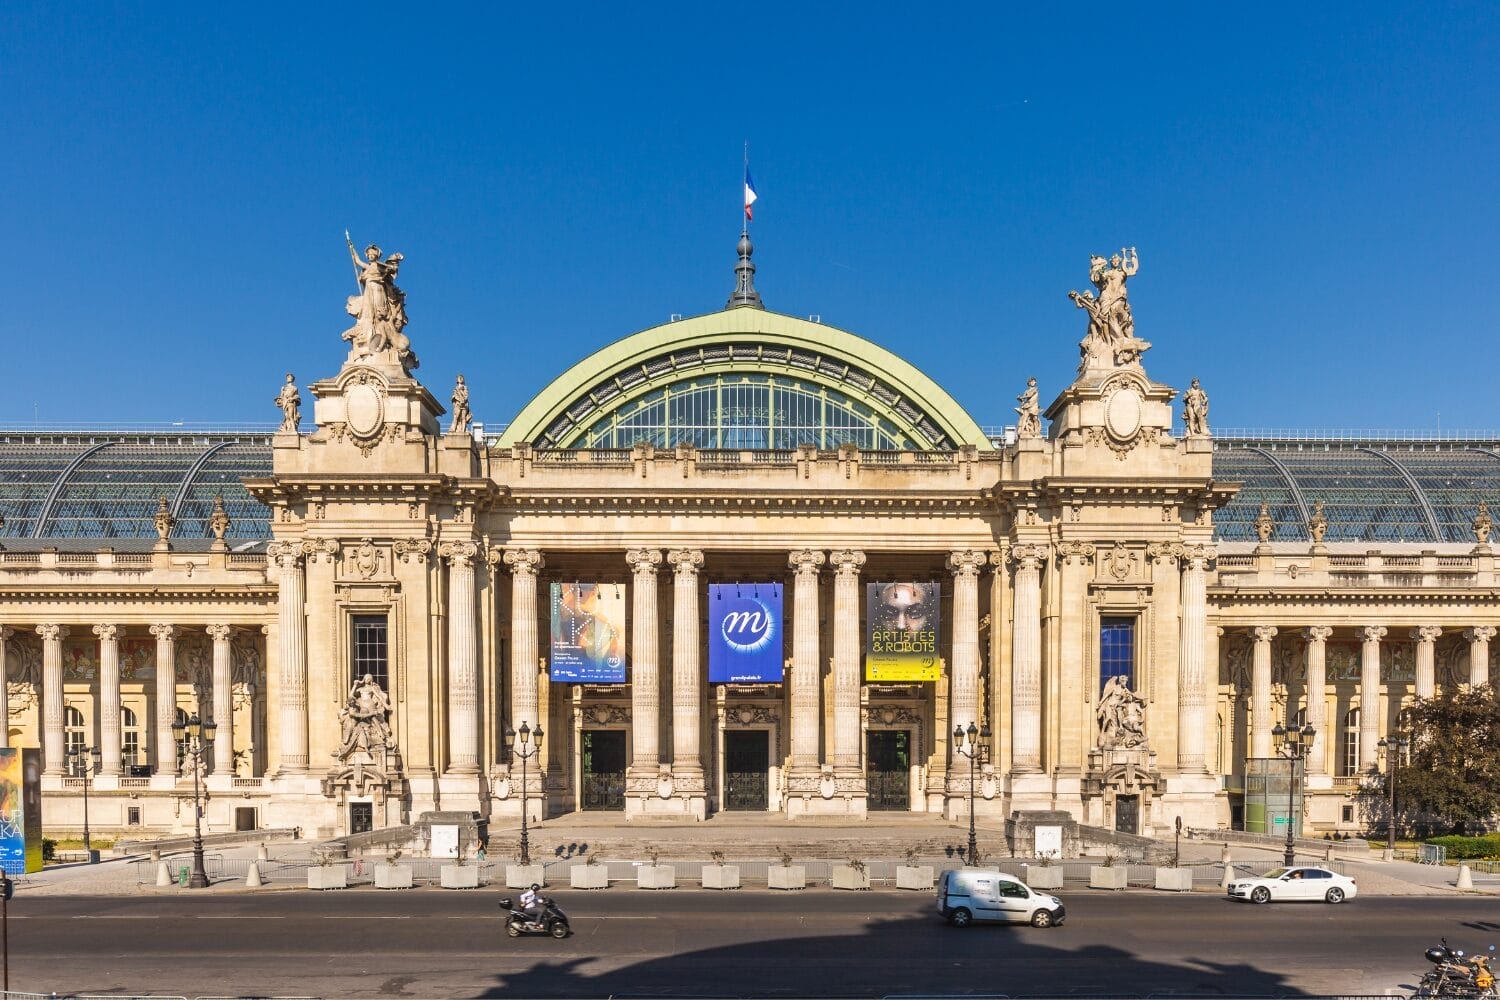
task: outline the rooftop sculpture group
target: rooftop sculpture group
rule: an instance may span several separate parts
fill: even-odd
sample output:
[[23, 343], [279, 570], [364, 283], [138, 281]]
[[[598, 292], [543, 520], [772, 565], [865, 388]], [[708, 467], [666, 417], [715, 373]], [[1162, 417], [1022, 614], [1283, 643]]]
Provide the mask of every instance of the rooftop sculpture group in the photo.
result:
[[1127, 294], [1126, 280], [1138, 272], [1138, 254], [1134, 248], [1121, 250], [1107, 261], [1102, 256], [1094, 255], [1090, 257], [1090, 279], [1099, 292], [1097, 296], [1091, 291], [1069, 291], [1069, 297], [1077, 307], [1089, 312], [1088, 334], [1080, 344], [1081, 357], [1079, 375], [1091, 370], [1106, 370], [1138, 363], [1142, 354], [1151, 347], [1151, 343], [1135, 337], [1132, 316]]
[[346, 229], [346, 242], [361, 293], [347, 298], [346, 311], [356, 320], [355, 325], [343, 333], [342, 339], [351, 342], [350, 363], [367, 358], [396, 361], [408, 372], [420, 365], [403, 331], [407, 323], [404, 293], [394, 284], [404, 257], [399, 252], [382, 259], [382, 248], [373, 244], [366, 248], [363, 259], [358, 255]]

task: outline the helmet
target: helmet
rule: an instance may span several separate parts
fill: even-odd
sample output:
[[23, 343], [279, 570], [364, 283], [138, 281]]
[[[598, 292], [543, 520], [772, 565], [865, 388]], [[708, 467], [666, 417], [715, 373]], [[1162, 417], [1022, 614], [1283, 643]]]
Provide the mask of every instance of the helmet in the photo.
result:
[[540, 890], [541, 888], [540, 884], [534, 883], [530, 886], [531, 891], [535, 892]]
[[1432, 947], [1427, 949], [1424, 954], [1428, 961], [1435, 964], [1440, 964], [1444, 962], [1448, 959], [1448, 949], [1441, 947]]

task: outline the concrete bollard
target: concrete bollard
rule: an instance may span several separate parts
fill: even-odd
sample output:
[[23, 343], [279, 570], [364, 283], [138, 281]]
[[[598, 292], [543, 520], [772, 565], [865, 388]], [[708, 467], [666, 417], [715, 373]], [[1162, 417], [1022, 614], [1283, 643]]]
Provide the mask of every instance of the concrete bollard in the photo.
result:
[[257, 860], [262, 862], [270, 860], [269, 859], [267, 846], [263, 841], [258, 845], [257, 856]]
[[1221, 882], [1221, 888], [1227, 889], [1234, 879], [1234, 875], [1232, 862], [1228, 845], [1226, 844], [1221, 855], [1221, 863], [1223, 866], [1223, 876]]
[[158, 887], [171, 887], [173, 883], [167, 863], [159, 860], [158, 864], [155, 885]]
[[1456, 886], [1457, 890], [1473, 890], [1474, 888], [1470, 866], [1466, 865], [1460, 865], [1458, 871]]
[[246, 886], [250, 888], [255, 888], [262, 887], [264, 884], [260, 873], [258, 861], [251, 861], [248, 867]]
[[160, 863], [161, 859], [161, 853], [159, 849], [152, 849], [149, 854], [150, 863], [155, 864]]

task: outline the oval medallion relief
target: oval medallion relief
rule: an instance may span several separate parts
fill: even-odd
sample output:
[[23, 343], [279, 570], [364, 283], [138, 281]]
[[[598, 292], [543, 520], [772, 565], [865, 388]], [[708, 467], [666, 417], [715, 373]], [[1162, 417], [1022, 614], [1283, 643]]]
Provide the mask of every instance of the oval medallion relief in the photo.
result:
[[1142, 399], [1133, 389], [1125, 388], [1114, 393], [1106, 403], [1105, 422], [1109, 433], [1118, 440], [1127, 441], [1133, 438], [1140, 429], [1142, 418]]
[[377, 433], [383, 425], [383, 400], [374, 387], [368, 384], [355, 384], [346, 389], [345, 399], [347, 424], [351, 432], [358, 437], [368, 437]]

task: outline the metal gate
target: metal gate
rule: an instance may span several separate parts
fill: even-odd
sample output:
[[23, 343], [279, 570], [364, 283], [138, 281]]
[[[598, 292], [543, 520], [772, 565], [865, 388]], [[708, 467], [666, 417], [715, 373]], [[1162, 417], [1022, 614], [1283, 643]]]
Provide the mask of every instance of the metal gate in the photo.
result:
[[743, 731], [724, 733], [725, 759], [725, 777], [724, 810], [765, 811], [768, 807], [769, 734], [764, 731]]
[[867, 733], [867, 765], [866, 774], [868, 795], [867, 808], [871, 810], [907, 810], [910, 805], [910, 732], [906, 730], [872, 730]]
[[625, 775], [626, 765], [625, 732], [617, 730], [585, 731], [582, 735], [582, 773], [581, 806], [582, 810], [623, 811], [625, 807]]

